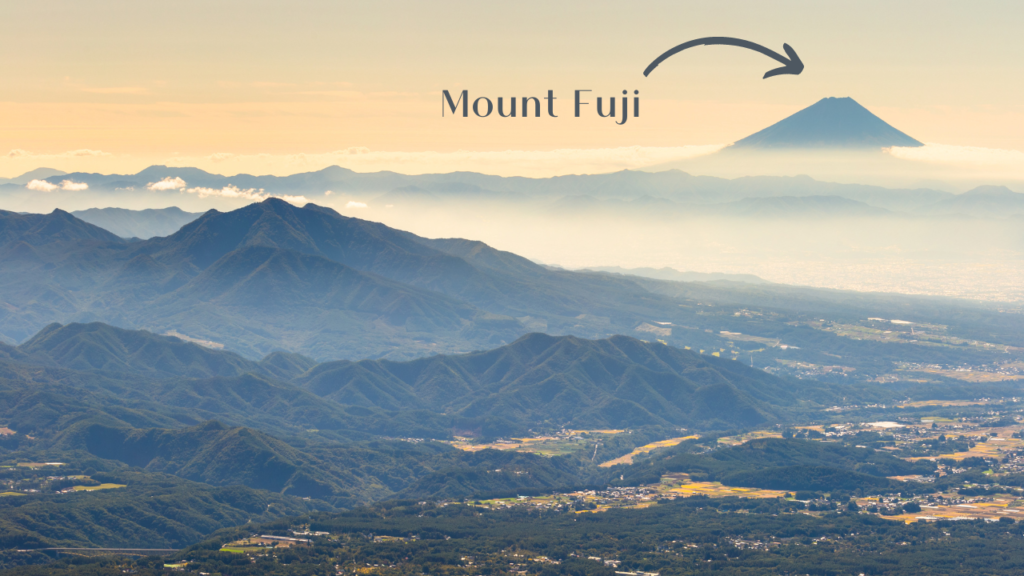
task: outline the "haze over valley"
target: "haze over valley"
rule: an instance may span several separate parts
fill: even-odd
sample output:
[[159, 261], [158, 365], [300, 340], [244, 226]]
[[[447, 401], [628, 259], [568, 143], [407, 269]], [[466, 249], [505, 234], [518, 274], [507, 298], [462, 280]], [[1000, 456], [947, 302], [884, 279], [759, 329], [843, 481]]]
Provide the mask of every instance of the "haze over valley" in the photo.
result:
[[[828, 98], [720, 151], [669, 168], [547, 178], [498, 177], [474, 173], [407, 175], [392, 172], [360, 173], [336, 166], [288, 177], [213, 174], [196, 169], [154, 166], [133, 175], [39, 172], [0, 185], [0, 207], [11, 211], [70, 210], [83, 219], [125, 237], [167, 236], [209, 208], [227, 210], [274, 196], [299, 206], [312, 202], [355, 218], [376, 221], [429, 238], [459, 237], [477, 240], [543, 264], [572, 269], [608, 266], [668, 268], [701, 273], [753, 274], [771, 282], [848, 290], [930, 295], [1016, 303], [1024, 299], [1024, 195], [1000, 180], [984, 180], [970, 184], [917, 178], [914, 187], [865, 184], [905, 165], [886, 150], [920, 147], [920, 142], [897, 130], [850, 98]], [[803, 176], [800, 170], [831, 165], [858, 175], [860, 184]], [[728, 167], [729, 177], [691, 175], [719, 171]], [[107, 205], [141, 212], [119, 212]]]

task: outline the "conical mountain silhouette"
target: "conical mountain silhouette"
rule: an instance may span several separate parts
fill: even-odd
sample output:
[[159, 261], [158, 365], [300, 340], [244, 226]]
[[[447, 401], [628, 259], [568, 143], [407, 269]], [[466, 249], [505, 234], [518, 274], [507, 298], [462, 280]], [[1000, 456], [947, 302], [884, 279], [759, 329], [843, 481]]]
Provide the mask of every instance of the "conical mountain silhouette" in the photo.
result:
[[829, 96], [771, 126], [734, 143], [729, 149], [815, 149], [828, 148], [865, 149], [895, 146], [910, 147], [923, 146], [920, 142], [893, 127], [849, 97], [837, 98]]

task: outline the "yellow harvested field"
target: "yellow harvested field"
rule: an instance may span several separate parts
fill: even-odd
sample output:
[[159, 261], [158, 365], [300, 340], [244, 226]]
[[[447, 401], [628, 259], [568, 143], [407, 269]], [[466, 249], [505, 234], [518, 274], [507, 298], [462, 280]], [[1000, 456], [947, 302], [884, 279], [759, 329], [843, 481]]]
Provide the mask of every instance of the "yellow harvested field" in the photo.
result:
[[75, 486], [71, 488], [76, 492], [89, 491], [93, 491], [110, 489], [123, 488], [127, 486], [125, 485], [105, 483], [97, 486]]
[[519, 442], [505, 442], [485, 444], [475, 444], [465, 441], [455, 441], [450, 444], [454, 447], [464, 451], [473, 452], [489, 449], [506, 450], [514, 450], [523, 445]]
[[514, 438], [510, 441], [506, 441], [483, 444], [477, 444], [466, 441], [458, 441], [452, 442], [453, 446], [464, 451], [474, 452], [487, 449], [504, 450], [510, 450], [539, 453], [544, 452], [545, 445], [557, 442], [560, 439], [553, 437], [536, 437], [534, 438]]
[[636, 448], [628, 454], [612, 460], [600, 464], [599, 467], [609, 467], [621, 464], [631, 464], [634, 457], [638, 455], [650, 452], [656, 449], [669, 447], [677, 445], [687, 440], [696, 439], [700, 437], [696, 435], [690, 435], [688, 436], [664, 440], [652, 443]]
[[732, 446], [739, 445], [751, 440], [766, 438], [782, 438], [781, 432], [764, 430], [759, 430], [736, 436], [718, 438], [718, 443], [720, 444]]
[[[986, 429], [986, 431], [997, 431], [999, 436], [989, 438], [987, 442], [978, 442], [968, 451], [934, 456], [907, 458], [907, 460], [920, 460], [924, 459], [931, 460], [950, 459], [958, 461], [973, 457], [1002, 459], [1004, 453], [1024, 449], [1024, 440], [1010, 437], [1016, 430], [1012, 428], [1004, 429]], [[984, 433], [977, 431], [965, 431], [964, 435], [978, 437]]]
[[450, 443], [453, 447], [465, 451], [473, 452], [488, 449], [525, 452], [549, 457], [568, 454], [584, 450], [591, 450], [595, 447], [592, 436], [621, 434], [625, 430], [569, 430], [556, 436], [542, 436], [527, 438], [515, 438], [484, 444], [476, 443], [467, 438], [458, 438]]
[[[920, 513], [905, 514], [881, 517], [911, 523], [919, 521], [931, 521], [943, 519], [996, 519], [1005, 516], [1015, 519], [1019, 521], [1024, 520], [1024, 509], [1011, 506], [1016, 501], [1012, 498], [994, 498], [992, 502], [980, 502], [968, 504], [948, 505], [930, 505], [922, 504]], [[871, 500], [860, 499], [857, 504], [862, 507], [869, 506], [875, 503]]]
[[782, 491], [751, 488], [732, 487], [724, 486], [718, 482], [689, 482], [667, 491], [686, 497], [700, 495], [711, 497], [719, 497], [734, 496], [748, 498], [784, 498], [786, 493]]

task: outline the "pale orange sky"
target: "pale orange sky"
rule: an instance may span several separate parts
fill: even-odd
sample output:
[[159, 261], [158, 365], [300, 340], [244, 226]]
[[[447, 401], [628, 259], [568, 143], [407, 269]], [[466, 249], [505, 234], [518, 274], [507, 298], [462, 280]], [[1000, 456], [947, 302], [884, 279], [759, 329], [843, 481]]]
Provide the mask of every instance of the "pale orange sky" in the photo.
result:
[[[901, 130], [924, 142], [1024, 152], [1024, 50], [1018, 38], [1024, 15], [1022, 4], [1006, 2], [559, 2], [270, 2], [43, 1], [6, 4], [0, 46], [6, 58], [0, 105], [0, 176], [10, 177], [41, 165], [72, 171], [133, 172], [153, 163], [192, 165], [219, 172], [291, 173], [331, 164], [404, 171], [492, 168], [492, 172], [536, 174], [513, 153], [502, 168], [482, 161], [473, 152], [547, 151], [542, 174], [637, 166], [648, 158], [692, 154], [695, 146], [728, 144], [826, 96], [851, 96]], [[440, 93], [468, 88], [472, 96], [542, 96], [550, 88], [558, 95], [558, 119], [440, 118]], [[676, 55], [645, 79], [641, 71], [656, 55], [683, 41], [713, 34], [746, 38], [779, 51], [788, 42], [808, 66], [802, 75], [760, 79], [776, 63], [757, 53], [729, 47], [698, 48]], [[621, 127], [597, 118], [571, 118], [573, 89], [591, 89], [592, 98], [641, 90], [642, 114]], [[367, 149], [378, 156], [352, 156], [350, 149]]]

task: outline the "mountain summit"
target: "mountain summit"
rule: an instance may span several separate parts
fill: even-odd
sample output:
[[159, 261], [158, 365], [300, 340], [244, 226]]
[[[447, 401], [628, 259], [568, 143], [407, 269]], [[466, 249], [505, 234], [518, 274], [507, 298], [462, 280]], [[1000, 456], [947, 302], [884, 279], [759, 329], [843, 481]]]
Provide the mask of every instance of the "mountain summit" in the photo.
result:
[[893, 127], [849, 97], [837, 98], [829, 96], [773, 125], [734, 143], [729, 149], [874, 149], [893, 146], [918, 147], [924, 144]]

